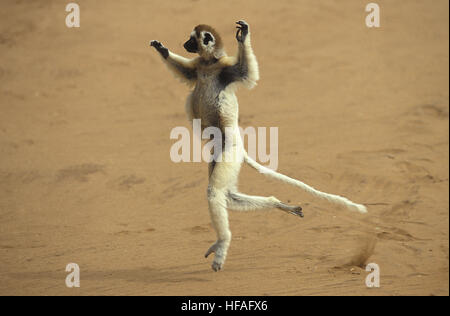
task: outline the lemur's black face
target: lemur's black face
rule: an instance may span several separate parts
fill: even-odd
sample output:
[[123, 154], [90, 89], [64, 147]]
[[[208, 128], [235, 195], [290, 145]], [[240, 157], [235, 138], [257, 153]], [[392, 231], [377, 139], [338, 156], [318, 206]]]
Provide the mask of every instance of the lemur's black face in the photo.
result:
[[189, 40], [186, 43], [185, 41], [184, 47], [188, 52], [193, 53], [197, 53], [198, 51], [198, 44], [196, 38], [193, 36], [191, 36]]

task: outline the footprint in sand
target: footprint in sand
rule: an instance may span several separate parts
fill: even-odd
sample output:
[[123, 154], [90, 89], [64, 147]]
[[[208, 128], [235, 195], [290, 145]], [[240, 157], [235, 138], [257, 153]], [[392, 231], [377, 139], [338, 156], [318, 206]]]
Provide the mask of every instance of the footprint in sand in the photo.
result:
[[448, 108], [434, 104], [423, 104], [425, 105], [420, 105], [415, 107], [407, 113], [408, 115], [421, 117], [426, 116], [441, 119], [448, 119], [449, 115]]
[[135, 231], [123, 230], [118, 232], [112, 233], [115, 235], [120, 236], [124, 236], [134, 234], [139, 234], [153, 232], [156, 230], [153, 228], [146, 228], [148, 229]]
[[142, 184], [147, 180], [143, 177], [140, 177], [133, 174], [131, 175], [126, 175], [122, 176], [115, 180], [113, 186], [120, 190], [129, 190], [136, 186], [140, 184]]
[[207, 225], [201, 225], [203, 226], [196, 225], [198, 226], [195, 226], [185, 229], [186, 230], [193, 234], [199, 234], [206, 233], [211, 231]]
[[80, 165], [72, 166], [59, 170], [56, 177], [57, 181], [64, 181], [68, 180], [71, 181], [86, 182], [89, 180], [89, 176], [94, 174], [101, 173], [105, 174], [105, 166], [97, 164], [86, 163]]

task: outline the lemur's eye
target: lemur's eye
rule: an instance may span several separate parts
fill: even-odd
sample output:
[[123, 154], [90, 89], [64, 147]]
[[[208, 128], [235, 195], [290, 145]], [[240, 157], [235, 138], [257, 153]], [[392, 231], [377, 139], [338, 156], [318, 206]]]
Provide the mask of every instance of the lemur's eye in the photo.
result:
[[208, 45], [209, 41], [214, 41], [214, 40], [211, 34], [209, 33], [205, 33], [204, 36], [203, 43], [204, 45]]

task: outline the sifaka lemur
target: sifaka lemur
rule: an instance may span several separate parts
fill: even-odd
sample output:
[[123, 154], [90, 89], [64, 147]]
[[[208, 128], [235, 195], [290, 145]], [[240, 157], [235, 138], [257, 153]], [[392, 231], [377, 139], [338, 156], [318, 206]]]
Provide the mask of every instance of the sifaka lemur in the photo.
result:
[[[171, 52], [158, 41], [151, 41], [150, 45], [159, 52], [168, 68], [179, 78], [194, 88], [187, 98], [186, 105], [186, 110], [189, 120], [200, 119], [202, 130], [210, 126], [219, 128], [225, 136], [219, 140], [225, 149], [219, 153], [212, 153], [214, 158], [209, 164], [209, 183], [207, 191], [207, 196], [211, 220], [217, 235], [217, 241], [206, 251], [205, 258], [213, 252], [215, 256], [212, 265], [212, 270], [217, 271], [223, 267], [231, 239], [231, 234], [229, 227], [227, 209], [243, 211], [256, 210], [268, 208], [277, 208], [294, 215], [303, 217], [302, 207], [286, 205], [274, 197], [251, 196], [241, 193], [237, 190], [237, 182], [242, 162], [244, 161], [259, 172], [298, 187], [318, 197], [363, 213], [367, 212], [365, 206], [353, 202], [343, 197], [319, 191], [297, 180], [276, 172], [259, 164], [248, 155], [244, 148], [238, 129], [238, 103], [235, 93], [237, 86], [242, 85], [250, 89], [254, 87], [259, 79], [258, 63], [251, 47], [249, 26], [244, 20], [236, 22], [237, 26], [236, 38], [238, 43], [238, 53], [236, 57], [230, 57], [226, 55], [221, 38], [213, 28], [207, 25], [199, 25], [195, 27], [184, 47], [189, 53], [198, 53], [198, 57], [191, 59], [184, 58]], [[225, 129], [234, 132], [226, 134]], [[228, 158], [233, 154], [233, 159]]]

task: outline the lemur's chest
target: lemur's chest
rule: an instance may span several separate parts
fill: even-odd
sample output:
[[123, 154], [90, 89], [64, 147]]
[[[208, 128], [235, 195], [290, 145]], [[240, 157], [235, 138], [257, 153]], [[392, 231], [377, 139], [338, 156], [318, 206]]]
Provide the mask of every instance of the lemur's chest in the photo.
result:
[[194, 91], [194, 97], [197, 103], [201, 103], [205, 105], [212, 106], [217, 105], [219, 95], [221, 90], [218, 84], [218, 80], [219, 70], [212, 67], [200, 66], [197, 70], [197, 80], [196, 85]]
[[199, 67], [197, 70], [197, 86], [200, 88], [204, 89], [209, 88], [207, 89], [216, 88], [212, 90], [218, 90], [218, 89], [217, 85], [220, 72], [218, 69], [212, 69], [208, 67]]
[[236, 97], [233, 91], [229, 91], [221, 86], [219, 79], [220, 70], [203, 69], [199, 68], [197, 75], [197, 82], [194, 90], [192, 94], [192, 105], [193, 117], [202, 120], [202, 125], [209, 126], [217, 126], [218, 122], [224, 120], [231, 124], [231, 121], [237, 121], [238, 111], [238, 106]]

